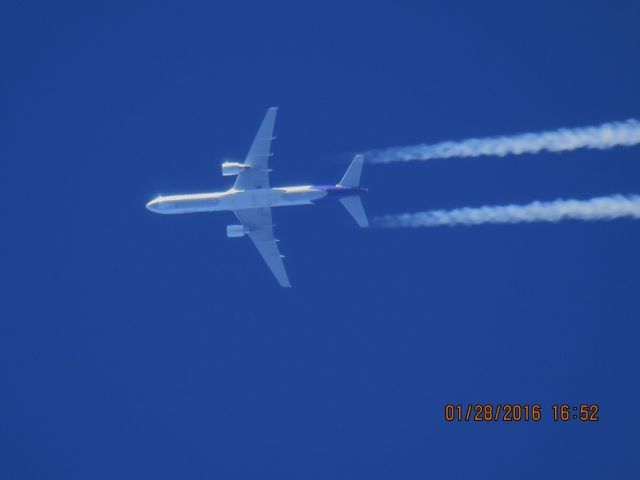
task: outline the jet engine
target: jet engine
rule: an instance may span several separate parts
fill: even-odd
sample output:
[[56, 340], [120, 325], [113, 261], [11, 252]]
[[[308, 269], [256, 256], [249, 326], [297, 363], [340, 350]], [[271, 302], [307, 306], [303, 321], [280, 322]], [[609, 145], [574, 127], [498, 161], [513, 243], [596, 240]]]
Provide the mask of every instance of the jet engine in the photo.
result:
[[222, 172], [222, 176], [232, 176], [239, 175], [245, 169], [251, 168], [247, 164], [236, 162], [225, 162], [221, 164]]
[[227, 237], [230, 238], [237, 238], [242, 237], [247, 234], [249, 233], [249, 231], [245, 226], [241, 225], [228, 225], [227, 228]]

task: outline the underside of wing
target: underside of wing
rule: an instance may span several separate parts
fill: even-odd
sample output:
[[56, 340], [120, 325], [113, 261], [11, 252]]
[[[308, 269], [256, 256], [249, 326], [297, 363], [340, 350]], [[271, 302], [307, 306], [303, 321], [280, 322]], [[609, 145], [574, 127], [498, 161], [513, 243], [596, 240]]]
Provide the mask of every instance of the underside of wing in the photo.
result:
[[250, 238], [276, 278], [279, 284], [283, 287], [290, 287], [290, 285], [283, 261], [274, 236], [271, 211], [269, 207], [248, 209], [239, 210], [234, 212], [239, 221], [246, 227]]
[[273, 107], [268, 109], [246, 157], [244, 164], [250, 166], [239, 174], [233, 188], [244, 190], [269, 188], [269, 158], [271, 155], [271, 143], [274, 138], [273, 133], [277, 111], [277, 107]]

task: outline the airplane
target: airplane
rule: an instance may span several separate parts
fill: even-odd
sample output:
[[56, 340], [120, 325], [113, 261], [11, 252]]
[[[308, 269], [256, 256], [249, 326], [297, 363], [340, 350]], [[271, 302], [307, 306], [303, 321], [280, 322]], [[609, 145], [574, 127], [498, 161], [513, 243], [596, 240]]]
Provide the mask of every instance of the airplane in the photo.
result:
[[147, 203], [146, 208], [154, 213], [165, 214], [182, 214], [198, 212], [233, 211], [240, 224], [227, 225], [227, 238], [249, 236], [281, 287], [291, 287], [277, 243], [279, 241], [274, 236], [271, 208], [288, 206], [307, 205], [326, 200], [338, 200], [355, 220], [360, 227], [369, 227], [368, 220], [360, 196], [366, 189], [359, 187], [364, 155], [356, 155], [339, 183], [334, 185], [307, 185], [271, 188], [269, 178], [269, 159], [272, 155], [271, 149], [277, 106], [268, 109], [260, 127], [243, 163], [226, 161], [221, 166], [223, 176], [237, 176], [234, 185], [228, 190], [221, 192], [159, 196]]

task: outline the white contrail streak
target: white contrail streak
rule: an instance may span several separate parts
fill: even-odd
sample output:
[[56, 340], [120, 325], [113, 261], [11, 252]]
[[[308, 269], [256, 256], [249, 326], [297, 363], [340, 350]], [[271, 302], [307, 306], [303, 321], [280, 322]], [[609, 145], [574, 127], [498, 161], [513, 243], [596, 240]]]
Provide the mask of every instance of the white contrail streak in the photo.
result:
[[438, 159], [457, 157], [467, 157], [516, 155], [528, 153], [537, 153], [541, 151], [560, 152], [584, 148], [591, 149], [608, 149], [619, 146], [630, 146], [640, 144], [640, 122], [631, 119], [623, 122], [606, 123], [599, 126], [594, 126], [556, 130], [537, 133], [527, 133], [514, 135], [482, 138], [475, 138], [459, 141], [450, 141], [433, 144], [424, 144], [369, 151], [365, 154], [369, 161], [375, 163], [385, 163], [407, 161]]
[[573, 219], [586, 221], [599, 220], [611, 220], [624, 217], [640, 219], [640, 195], [614, 195], [606, 197], [600, 197], [587, 200], [558, 200], [550, 202], [541, 202], [537, 201], [526, 205], [484, 206], [477, 208], [468, 207], [450, 210], [435, 210], [413, 213], [380, 216], [373, 219], [373, 225], [384, 228], [396, 228], [407, 227], [411, 228], [440, 226], [469, 225], [477, 225], [491, 223], [502, 223], [556, 222]]

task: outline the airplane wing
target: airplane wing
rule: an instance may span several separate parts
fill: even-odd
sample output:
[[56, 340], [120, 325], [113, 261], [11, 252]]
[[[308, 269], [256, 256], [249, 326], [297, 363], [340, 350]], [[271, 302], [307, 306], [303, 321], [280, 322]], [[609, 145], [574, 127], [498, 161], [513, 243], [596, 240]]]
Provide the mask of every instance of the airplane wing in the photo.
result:
[[234, 211], [237, 218], [249, 231], [249, 236], [261, 255], [276, 278], [279, 284], [283, 287], [291, 287], [273, 232], [273, 226], [270, 206], [261, 208], [245, 209]]
[[251, 146], [244, 163], [252, 168], [246, 169], [239, 174], [234, 185], [234, 189], [243, 190], [258, 189], [269, 188], [269, 169], [268, 164], [269, 158], [272, 154], [270, 150], [273, 138], [273, 132], [277, 110], [277, 106], [268, 109], [261, 125]]

